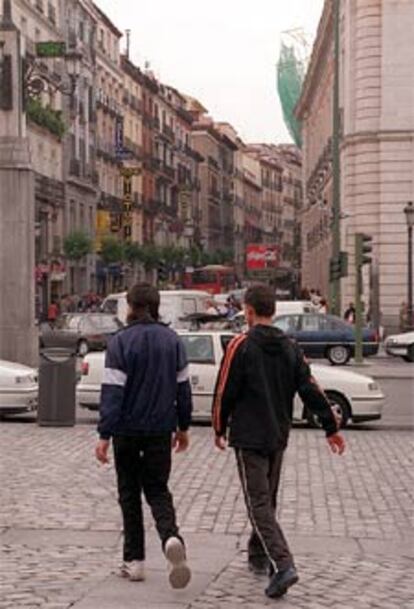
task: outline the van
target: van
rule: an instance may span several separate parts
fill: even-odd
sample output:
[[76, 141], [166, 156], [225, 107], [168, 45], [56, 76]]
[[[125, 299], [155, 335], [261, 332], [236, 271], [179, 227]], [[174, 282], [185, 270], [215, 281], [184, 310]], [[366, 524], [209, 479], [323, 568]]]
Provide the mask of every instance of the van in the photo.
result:
[[[196, 313], [205, 313], [208, 307], [208, 303], [212, 297], [206, 292], [195, 290], [178, 290], [176, 291], [160, 291], [160, 318], [163, 323], [176, 327], [180, 325], [180, 319], [188, 315]], [[102, 308], [102, 312], [114, 314], [122, 323], [126, 324], [128, 308], [127, 303], [127, 293], [124, 292], [110, 295], [103, 301]]]

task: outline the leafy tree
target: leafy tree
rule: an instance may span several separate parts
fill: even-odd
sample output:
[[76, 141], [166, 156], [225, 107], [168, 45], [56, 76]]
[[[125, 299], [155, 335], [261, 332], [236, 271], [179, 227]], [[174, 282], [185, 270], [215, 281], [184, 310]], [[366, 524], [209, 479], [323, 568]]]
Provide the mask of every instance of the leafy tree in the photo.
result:
[[124, 258], [124, 247], [121, 241], [120, 241], [114, 237], [109, 236], [102, 239], [100, 256], [105, 264], [114, 264], [123, 262]]
[[148, 272], [156, 269], [159, 263], [162, 259], [162, 251], [156, 246], [152, 244], [144, 244], [141, 249], [141, 261], [143, 264], [146, 271]]
[[126, 243], [124, 246], [124, 258], [128, 263], [134, 264], [142, 261], [143, 254], [141, 246], [138, 243], [135, 242], [131, 243]]
[[64, 239], [63, 247], [64, 253], [67, 259], [76, 262], [78, 262], [93, 251], [93, 243], [91, 237], [83, 231], [74, 231]]

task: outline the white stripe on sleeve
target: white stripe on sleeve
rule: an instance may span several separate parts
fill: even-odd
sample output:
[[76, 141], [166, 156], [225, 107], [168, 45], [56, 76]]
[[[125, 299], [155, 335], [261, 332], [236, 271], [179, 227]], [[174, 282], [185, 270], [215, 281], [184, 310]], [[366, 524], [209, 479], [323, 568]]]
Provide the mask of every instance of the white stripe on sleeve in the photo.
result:
[[127, 375], [122, 371], [117, 369], [105, 368], [103, 376], [103, 384], [120, 386], [122, 387], [126, 385]]
[[186, 366], [186, 367], [177, 373], [177, 382], [179, 383], [183, 383], [188, 381], [190, 377], [189, 370], [189, 366]]

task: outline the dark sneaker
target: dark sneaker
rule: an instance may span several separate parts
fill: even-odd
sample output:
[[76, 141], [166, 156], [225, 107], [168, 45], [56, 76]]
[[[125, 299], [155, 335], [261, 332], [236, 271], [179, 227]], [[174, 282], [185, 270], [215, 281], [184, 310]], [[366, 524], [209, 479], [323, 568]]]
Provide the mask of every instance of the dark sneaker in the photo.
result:
[[299, 578], [296, 570], [294, 567], [290, 567], [282, 571], [279, 571], [272, 576], [268, 587], [265, 591], [266, 595], [271, 598], [278, 598], [284, 595], [288, 590], [288, 589], [299, 581]]
[[258, 576], [264, 576], [268, 575], [269, 571], [269, 561], [266, 557], [262, 558], [254, 558], [248, 558], [248, 567], [250, 571], [254, 574]]

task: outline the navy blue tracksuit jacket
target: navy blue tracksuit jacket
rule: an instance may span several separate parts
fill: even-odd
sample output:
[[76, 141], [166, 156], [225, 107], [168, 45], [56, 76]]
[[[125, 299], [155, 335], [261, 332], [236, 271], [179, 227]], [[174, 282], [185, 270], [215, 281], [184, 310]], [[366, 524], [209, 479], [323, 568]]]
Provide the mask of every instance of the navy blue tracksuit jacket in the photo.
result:
[[177, 427], [185, 432], [191, 424], [192, 400], [187, 359], [184, 345], [176, 333], [165, 325], [147, 320], [134, 323], [117, 333], [110, 341], [107, 349], [100, 407], [99, 435], [103, 440], [115, 435], [150, 435], [175, 431]]

